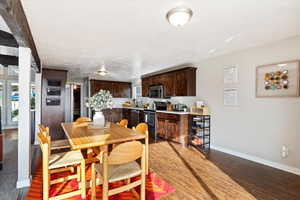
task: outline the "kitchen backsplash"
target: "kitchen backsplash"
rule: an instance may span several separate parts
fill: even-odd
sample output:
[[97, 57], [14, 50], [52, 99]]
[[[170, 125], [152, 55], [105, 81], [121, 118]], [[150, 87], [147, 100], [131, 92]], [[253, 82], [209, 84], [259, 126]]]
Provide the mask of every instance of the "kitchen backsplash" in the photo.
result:
[[113, 107], [116, 108], [121, 108], [122, 107], [122, 103], [123, 105], [126, 101], [130, 101], [132, 99], [128, 98], [113, 98]]
[[[165, 101], [163, 102], [169, 101], [173, 104], [179, 104], [177, 103], [185, 104], [189, 107], [195, 105], [195, 102], [200, 100], [202, 100], [196, 97], [172, 97], [168, 99], [156, 99], [145, 97], [141, 97], [136, 100], [141, 101], [144, 103], [146, 103], [150, 104], [154, 101]], [[113, 107], [116, 108], [121, 108], [123, 103], [124, 104], [126, 101], [130, 101], [133, 99], [129, 98], [113, 98]]]

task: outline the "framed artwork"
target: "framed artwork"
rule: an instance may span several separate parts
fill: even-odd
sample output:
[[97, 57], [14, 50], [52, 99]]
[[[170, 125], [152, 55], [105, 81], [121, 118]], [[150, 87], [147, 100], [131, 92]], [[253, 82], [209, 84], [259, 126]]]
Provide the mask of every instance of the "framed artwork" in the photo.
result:
[[225, 102], [223, 102], [225, 106], [237, 106], [238, 104], [238, 92], [237, 88], [224, 88], [223, 93], [223, 101]]
[[299, 97], [300, 93], [299, 92], [300, 79], [299, 81], [300, 64], [299, 59], [295, 61], [291, 61], [278, 63], [274, 64], [259, 66], [256, 69], [256, 97]]
[[223, 74], [224, 72], [224, 82], [225, 84], [236, 83], [238, 82], [238, 68], [235, 66], [232, 66], [228, 67], [224, 67], [223, 71], [224, 70]]

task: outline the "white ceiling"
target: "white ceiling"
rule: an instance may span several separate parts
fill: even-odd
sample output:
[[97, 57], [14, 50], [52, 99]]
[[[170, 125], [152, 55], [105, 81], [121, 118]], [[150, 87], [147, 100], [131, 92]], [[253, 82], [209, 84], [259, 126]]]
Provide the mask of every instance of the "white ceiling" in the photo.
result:
[[[112, 0], [108, 1], [100, 0], [79, 1], [69, 0], [53, 0], [49, 1], [33, 0], [22, 0], [31, 30], [40, 56], [44, 65], [67, 68], [71, 70], [73, 76], [85, 76], [95, 71], [104, 61], [112, 76], [108, 79], [127, 80], [138, 77], [143, 74], [185, 63], [196, 63], [206, 58], [272, 42], [295, 36], [300, 34], [300, 0], [228, 0], [224, 1], [210, 0], [187, 0], [183, 1], [165, 0]], [[194, 13], [191, 22], [182, 27], [177, 28], [170, 25], [165, 18], [166, 13], [171, 9], [178, 6], [190, 7]], [[224, 41], [233, 36], [235, 36], [231, 42]], [[213, 53], [208, 53], [213, 49], [217, 50]]]

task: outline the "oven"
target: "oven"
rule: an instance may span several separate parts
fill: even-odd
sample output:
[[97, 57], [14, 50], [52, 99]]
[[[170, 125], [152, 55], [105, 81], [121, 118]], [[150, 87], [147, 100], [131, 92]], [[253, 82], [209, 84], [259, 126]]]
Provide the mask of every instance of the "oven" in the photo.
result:
[[152, 98], [164, 98], [164, 89], [163, 85], [159, 85], [155, 86], [151, 86], [149, 89], [149, 97]]

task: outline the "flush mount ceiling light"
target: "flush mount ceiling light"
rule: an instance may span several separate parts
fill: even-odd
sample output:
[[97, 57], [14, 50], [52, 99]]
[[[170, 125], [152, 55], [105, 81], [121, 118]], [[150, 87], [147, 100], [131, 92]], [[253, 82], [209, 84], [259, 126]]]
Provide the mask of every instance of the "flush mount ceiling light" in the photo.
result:
[[189, 22], [193, 14], [192, 10], [188, 8], [173, 8], [167, 13], [166, 17], [170, 24], [171, 24], [176, 27], [182, 26]]
[[101, 67], [96, 73], [99, 75], [104, 76], [108, 74], [108, 71], [106, 69], [104, 64], [103, 63]]

